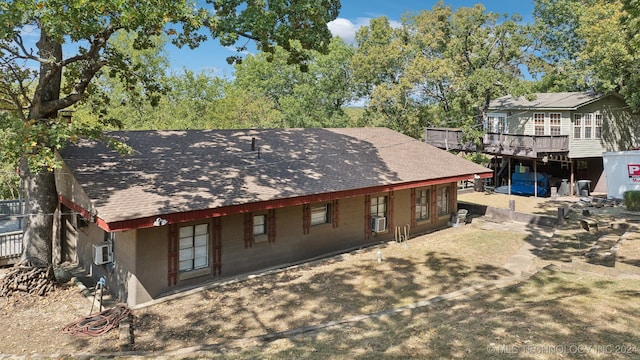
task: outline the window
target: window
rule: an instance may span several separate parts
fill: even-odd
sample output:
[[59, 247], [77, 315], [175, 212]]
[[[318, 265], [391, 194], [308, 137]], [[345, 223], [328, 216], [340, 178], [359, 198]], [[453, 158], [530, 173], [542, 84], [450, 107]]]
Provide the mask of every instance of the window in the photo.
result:
[[583, 135], [584, 133], [584, 139], [591, 139], [592, 137], [592, 119], [591, 114], [585, 114], [583, 117], [583, 122], [584, 130]]
[[424, 220], [429, 219], [429, 190], [419, 190], [416, 195], [416, 208], [415, 206], [416, 218], [418, 220]]
[[446, 215], [449, 214], [449, 206], [450, 192], [450, 188], [448, 187], [444, 187], [439, 189], [438, 188], [437, 197], [437, 208], [438, 216]]
[[574, 129], [574, 139], [578, 139], [582, 138], [581, 134], [582, 128], [582, 114], [574, 114], [574, 125], [573, 123]]
[[603, 116], [602, 114], [595, 114], [595, 119], [594, 136], [595, 138], [600, 139], [602, 136]]
[[534, 113], [534, 134], [537, 135], [545, 135], [545, 114], [543, 113]]
[[499, 133], [507, 133], [507, 127], [506, 114], [494, 113], [488, 113], [484, 126], [484, 130], [488, 132]]
[[311, 225], [316, 225], [330, 223], [330, 204], [322, 204], [324, 205], [314, 206], [311, 209]]
[[180, 227], [179, 232], [179, 270], [182, 272], [208, 267], [208, 241], [209, 237], [207, 224], [201, 224], [199, 225]]
[[383, 197], [372, 197], [371, 200], [371, 216], [386, 217], [386, 196], [381, 196]]
[[551, 113], [550, 115], [549, 113], [550, 123], [550, 135], [561, 135], [561, 114], [557, 113]]
[[259, 235], [265, 235], [267, 232], [267, 216], [265, 215], [254, 215], [253, 218], [253, 234], [254, 236]]

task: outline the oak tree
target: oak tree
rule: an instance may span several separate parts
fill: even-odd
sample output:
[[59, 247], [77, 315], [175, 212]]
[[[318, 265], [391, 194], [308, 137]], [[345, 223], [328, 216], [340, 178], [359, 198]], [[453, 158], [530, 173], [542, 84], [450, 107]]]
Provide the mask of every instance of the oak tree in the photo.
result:
[[[325, 50], [331, 37], [326, 24], [338, 16], [339, 0], [277, 0], [265, 1], [209, 0], [201, 6], [186, 0], [157, 0], [135, 1], [109, 0], [16, 0], [0, 2], [0, 110], [13, 112], [21, 121], [12, 132], [15, 136], [2, 144], [2, 155], [20, 162], [20, 175], [24, 181], [27, 216], [23, 242], [24, 246], [23, 258], [35, 263], [52, 264], [53, 214], [58, 205], [53, 169], [58, 165], [54, 152], [79, 134], [99, 135], [102, 125], [86, 127], [58, 116], [59, 112], [85, 99], [90, 92], [97, 76], [108, 69], [110, 76], [118, 76], [124, 84], [134, 87], [141, 83], [153, 89], [156, 84], [131, 62], [130, 56], [111, 45], [115, 34], [122, 30], [135, 35], [135, 48], [142, 49], [154, 46], [152, 38], [165, 33], [176, 45], [196, 47], [208, 37], [219, 39], [222, 46], [233, 46], [243, 39], [255, 41], [261, 51], [272, 52], [276, 44], [288, 50], [290, 63], [304, 63], [308, 49]], [[31, 36], [38, 37], [34, 47], [28, 42]]]
[[370, 25], [359, 30], [357, 37], [358, 46], [353, 65], [364, 90], [361, 94], [369, 98], [369, 109], [374, 113], [382, 114], [389, 126], [413, 136], [419, 137], [425, 125], [478, 127], [482, 121], [491, 100], [507, 94], [519, 95], [528, 92], [523, 72], [531, 57], [530, 29], [522, 24], [518, 15], [509, 16], [488, 12], [479, 4], [472, 7], [461, 7], [455, 10], [439, 2], [432, 9], [405, 16], [401, 27], [393, 28], [385, 18], [373, 20]]

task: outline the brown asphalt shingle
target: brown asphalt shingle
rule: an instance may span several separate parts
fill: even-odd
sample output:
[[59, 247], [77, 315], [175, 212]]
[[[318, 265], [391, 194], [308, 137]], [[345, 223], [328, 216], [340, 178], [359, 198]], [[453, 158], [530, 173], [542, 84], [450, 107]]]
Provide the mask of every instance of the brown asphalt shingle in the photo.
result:
[[[62, 157], [95, 206], [99, 217], [109, 222], [254, 202], [417, 181], [487, 173], [488, 169], [422, 142], [385, 128], [341, 128], [334, 129], [191, 130], [185, 131], [132, 131], [107, 133], [131, 145], [136, 152], [130, 156], [122, 156], [99, 143], [91, 141], [81, 141], [60, 152]], [[257, 151], [251, 151], [251, 139], [255, 138]]]
[[529, 100], [524, 97], [515, 97], [508, 95], [491, 101], [488, 109], [495, 110], [520, 109], [555, 110], [574, 110], [605, 97], [603, 94], [592, 92], [559, 92], [555, 93], [535, 93], [533, 99]]

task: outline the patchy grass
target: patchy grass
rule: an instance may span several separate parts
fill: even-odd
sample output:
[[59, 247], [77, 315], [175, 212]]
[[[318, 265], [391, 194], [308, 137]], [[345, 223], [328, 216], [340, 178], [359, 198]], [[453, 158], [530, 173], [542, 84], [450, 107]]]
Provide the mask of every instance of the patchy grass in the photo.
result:
[[[478, 226], [469, 225], [464, 227], [446, 229], [401, 243], [392, 242], [385, 245], [349, 254], [336, 258], [235, 284], [220, 287], [136, 311], [136, 350], [168, 350], [205, 343], [213, 343], [254, 336], [337, 320], [357, 315], [377, 312], [423, 300], [469, 286], [481, 281], [501, 278], [512, 274], [501, 266], [524, 242], [527, 233], [490, 230], [484, 230]], [[377, 251], [382, 253], [382, 262], [377, 261]]]
[[[625, 359], [639, 358], [640, 280], [632, 279], [640, 264], [640, 235], [633, 233], [621, 245], [616, 268], [623, 265], [627, 277], [620, 279], [592, 274], [576, 274], [545, 270], [528, 281], [499, 290], [487, 288], [470, 296], [398, 313], [373, 317], [297, 336], [262, 343], [252, 337], [392, 309], [490, 280], [512, 276], [502, 265], [526, 242], [533, 244], [539, 267], [552, 263], [564, 265], [580, 258], [605, 233], [618, 234], [620, 229], [608, 228], [610, 220], [597, 213], [604, 225], [599, 233], [587, 232], [579, 226], [580, 214], [574, 211], [566, 223], [554, 231], [524, 224], [490, 222], [481, 218], [473, 218], [473, 223], [464, 227], [450, 228], [401, 243], [390, 243], [242, 282], [216, 288], [135, 311], [136, 350], [147, 356], [156, 354], [171, 358], [270, 359], [293, 358], [314, 359], [337, 358], [369, 359], [444, 358], [551, 359], [564, 358]], [[36, 301], [0, 302], [0, 323], [13, 330], [0, 339], [0, 352], [26, 355], [112, 352], [117, 350], [116, 332], [102, 338], [70, 338], [59, 331], [62, 325], [84, 314], [91, 304], [69, 289], [57, 292], [60, 296], [50, 306]], [[208, 350], [194, 351], [187, 348], [202, 345]], [[377, 261], [377, 251], [382, 253], [382, 262]]]
[[458, 201], [466, 202], [499, 208], [508, 209], [510, 200], [515, 200], [515, 210], [518, 212], [549, 216], [553, 217], [557, 216], [559, 207], [569, 206], [580, 199], [567, 197], [555, 199], [550, 198], [527, 196], [510, 195], [497, 193], [479, 192], [465, 192], [458, 195]]
[[482, 359], [490, 358], [503, 359], [555, 359], [562, 358], [627, 359], [638, 358], [639, 345], [637, 323], [640, 313], [640, 280], [613, 281], [596, 276], [547, 271], [543, 271], [527, 282], [497, 291], [487, 291], [470, 300], [461, 300], [438, 304], [434, 307], [418, 309], [412, 312], [363, 321], [354, 325], [260, 344], [245, 349], [225, 347], [202, 355], [219, 359], [284, 358], [323, 359], [328, 358], [377, 359], [412, 358], [449, 359], [459, 358]]

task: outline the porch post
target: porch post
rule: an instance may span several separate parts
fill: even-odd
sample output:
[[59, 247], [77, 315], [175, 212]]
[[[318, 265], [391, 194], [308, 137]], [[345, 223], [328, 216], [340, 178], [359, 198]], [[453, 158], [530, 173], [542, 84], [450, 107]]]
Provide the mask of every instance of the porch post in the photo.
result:
[[494, 155], [494, 168], [493, 170], [494, 190], [499, 186], [497, 182], [498, 178], [497, 180], [498, 170], [497, 155]]
[[575, 179], [574, 168], [574, 163], [572, 159], [570, 161], [570, 194], [573, 198], [574, 194], [574, 183]]
[[512, 179], [511, 168], [511, 158], [509, 155], [508, 160], [508, 195], [511, 195], [511, 188], [512, 182], [511, 184]]
[[537, 177], [537, 159], [536, 157], [533, 161], [534, 175], [534, 197], [536, 197], [538, 196]]

